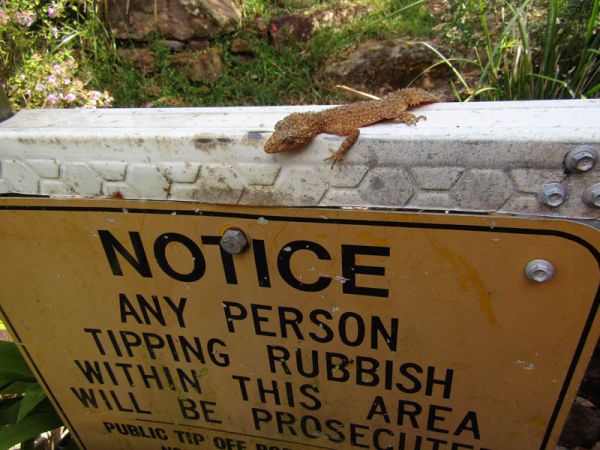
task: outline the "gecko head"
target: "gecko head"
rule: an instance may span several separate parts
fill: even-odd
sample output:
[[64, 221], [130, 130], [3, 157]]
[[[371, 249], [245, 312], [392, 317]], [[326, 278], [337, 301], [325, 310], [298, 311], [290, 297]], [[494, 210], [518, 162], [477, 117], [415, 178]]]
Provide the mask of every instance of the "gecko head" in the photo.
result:
[[431, 103], [435, 103], [441, 100], [436, 96], [423, 89], [417, 88], [407, 88], [400, 91], [404, 97], [404, 101], [411, 107], [423, 105]]
[[276, 123], [274, 132], [267, 141], [264, 148], [266, 153], [277, 153], [297, 149], [308, 143], [318, 132], [318, 120], [315, 113], [293, 113]]

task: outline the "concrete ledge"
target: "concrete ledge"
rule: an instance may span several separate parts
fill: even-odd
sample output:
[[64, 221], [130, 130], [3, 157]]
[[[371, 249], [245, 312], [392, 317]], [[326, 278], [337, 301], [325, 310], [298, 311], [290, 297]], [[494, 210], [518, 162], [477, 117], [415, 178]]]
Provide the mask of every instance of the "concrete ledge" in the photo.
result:
[[[402, 124], [384, 123], [362, 128], [360, 139], [350, 151], [344, 167], [331, 169], [323, 159], [343, 141], [340, 137], [321, 134], [301, 153], [266, 155], [262, 148], [276, 122], [291, 112], [317, 110], [321, 106], [285, 107], [74, 110], [23, 110], [0, 124], [0, 193], [99, 198], [164, 199], [230, 204], [281, 206], [356, 206], [458, 211], [484, 211], [545, 216], [596, 219], [600, 217], [600, 209], [583, 204], [582, 195], [592, 185], [600, 181], [600, 163], [587, 173], [566, 173], [563, 162], [566, 154], [579, 145], [588, 144], [600, 151], [600, 100], [550, 101], [438, 104], [418, 109], [428, 118], [412, 128]], [[567, 200], [560, 206], [552, 209], [538, 201], [537, 193], [545, 183], [560, 183], [567, 189]]]

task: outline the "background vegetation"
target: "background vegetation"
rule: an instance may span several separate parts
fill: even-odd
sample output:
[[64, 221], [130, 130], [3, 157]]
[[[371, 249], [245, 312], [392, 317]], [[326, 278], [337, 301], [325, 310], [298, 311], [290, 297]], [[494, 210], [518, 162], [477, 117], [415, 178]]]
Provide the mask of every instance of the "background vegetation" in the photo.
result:
[[[319, 28], [308, 42], [292, 41], [280, 49], [272, 45], [260, 24], [268, 24], [271, 18], [284, 13], [308, 13], [340, 6], [340, 2], [253, 0], [243, 1], [243, 22], [235, 33], [213, 39], [212, 45], [223, 49], [225, 73], [214, 83], [194, 83], [169, 63], [169, 52], [158, 34], [149, 45], [156, 57], [154, 73], [144, 73], [117, 56], [117, 45], [132, 45], [114, 40], [103, 20], [104, 0], [0, 0], [0, 80], [16, 108], [45, 107], [105, 107], [299, 104], [339, 102], [342, 94], [324, 80], [323, 71], [329, 61], [366, 39], [414, 36], [451, 44], [451, 54], [438, 53], [440, 64], [450, 65], [455, 72], [455, 94], [458, 99], [514, 99], [595, 97], [600, 93], [600, 25], [598, 15], [600, 0], [437, 0], [353, 0], [348, 4], [368, 7], [369, 12], [358, 16], [338, 28]], [[226, 51], [234, 38], [247, 40], [255, 51], [255, 57], [242, 63]], [[464, 72], [479, 74], [469, 81]], [[437, 45], [432, 45], [431, 52], [438, 52]]]
[[14, 343], [0, 341], [0, 448], [7, 449], [22, 442], [21, 450], [33, 448], [35, 438], [43, 432], [62, 426], [62, 422], [56, 413], [36, 379], [19, 353]]

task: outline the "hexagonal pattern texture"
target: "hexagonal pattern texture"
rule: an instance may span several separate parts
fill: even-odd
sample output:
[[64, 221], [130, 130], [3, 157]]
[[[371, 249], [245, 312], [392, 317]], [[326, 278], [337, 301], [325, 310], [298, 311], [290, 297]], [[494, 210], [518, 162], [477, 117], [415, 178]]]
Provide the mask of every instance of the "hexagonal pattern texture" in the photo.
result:
[[[158, 199], [269, 206], [384, 207], [426, 210], [499, 212], [559, 217], [599, 219], [600, 211], [581, 202], [582, 193], [600, 179], [600, 163], [587, 173], [568, 173], [563, 166], [564, 155], [581, 143], [592, 145], [600, 154], [600, 100], [573, 102], [503, 102], [499, 104], [431, 105], [422, 110], [429, 118], [414, 127], [398, 124], [379, 124], [361, 129], [361, 137], [348, 154], [347, 161], [334, 167], [323, 160], [343, 141], [342, 136], [318, 135], [303, 151], [272, 155], [265, 154], [262, 148], [275, 122], [291, 112], [315, 109], [320, 107], [179, 109], [169, 110], [135, 110], [136, 122], [129, 121], [124, 110], [86, 111], [24, 111], [0, 124], [0, 193], [106, 198]], [[542, 185], [549, 182], [562, 183], [567, 191], [567, 201], [557, 209], [541, 205], [535, 196]]]

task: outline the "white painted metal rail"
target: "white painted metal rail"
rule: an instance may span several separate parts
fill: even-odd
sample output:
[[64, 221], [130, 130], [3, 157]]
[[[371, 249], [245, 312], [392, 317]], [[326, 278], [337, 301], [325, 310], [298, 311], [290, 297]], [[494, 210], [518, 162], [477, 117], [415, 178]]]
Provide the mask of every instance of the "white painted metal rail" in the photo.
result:
[[[545, 216], [596, 219], [600, 218], [600, 208], [581, 200], [591, 187], [600, 182], [600, 164], [585, 172], [569, 172], [564, 165], [565, 155], [583, 145], [600, 154], [600, 100], [571, 101], [550, 101], [435, 104], [418, 110], [428, 118], [412, 128], [404, 124], [384, 123], [362, 128], [360, 139], [349, 152], [345, 166], [332, 168], [324, 160], [343, 138], [321, 134], [303, 151], [288, 154], [270, 155], [264, 153], [263, 146], [276, 122], [291, 112], [317, 110], [325, 107], [274, 107], [77, 110], [24, 110], [0, 124], [0, 193], [144, 199], [164, 199], [232, 204], [291, 206], [349, 206], [458, 211], [483, 211]], [[559, 183], [565, 190], [564, 202], [554, 207], [548, 206], [538, 194], [547, 183]]]

